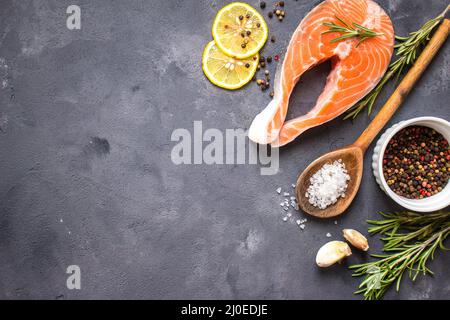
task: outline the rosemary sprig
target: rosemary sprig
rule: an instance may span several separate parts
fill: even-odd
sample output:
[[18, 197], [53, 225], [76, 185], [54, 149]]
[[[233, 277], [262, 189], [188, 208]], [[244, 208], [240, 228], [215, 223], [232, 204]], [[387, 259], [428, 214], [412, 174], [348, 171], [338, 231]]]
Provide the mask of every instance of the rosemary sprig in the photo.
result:
[[377, 33], [367, 28], [356, 23], [352, 23], [352, 27], [348, 24], [342, 19], [335, 15], [336, 19], [343, 25], [339, 25], [335, 23], [328, 22], [323, 24], [330, 29], [322, 33], [323, 34], [333, 33], [337, 32], [339, 33], [343, 33], [342, 35], [332, 40], [329, 42], [333, 43], [349, 38], [357, 37], [360, 38], [356, 46], [357, 47], [364, 41], [371, 38], [382, 35], [382, 33]]
[[[414, 282], [420, 273], [433, 275], [432, 271], [427, 267], [427, 263], [434, 258], [434, 254], [438, 248], [446, 250], [443, 243], [450, 234], [450, 212], [441, 212], [430, 214], [420, 214], [411, 212], [387, 214], [380, 213], [384, 218], [383, 220], [367, 221], [373, 226], [368, 230], [372, 234], [381, 234], [385, 236], [381, 239], [385, 244], [383, 249], [385, 254], [371, 256], [379, 260], [349, 267], [355, 270], [353, 276], [357, 277], [365, 276], [356, 294], [363, 294], [365, 299], [372, 300], [381, 299], [390, 286], [394, 284], [398, 292], [404, 272], [408, 272], [410, 279]], [[403, 234], [401, 230], [408, 231]]]
[[395, 37], [398, 42], [395, 46], [397, 59], [390, 64], [388, 71], [376, 87], [364, 98], [358, 103], [348, 110], [344, 119], [355, 119], [361, 111], [367, 108], [369, 116], [372, 113], [373, 107], [379, 95], [386, 84], [388, 82], [395, 77], [398, 80], [402, 73], [409, 66], [413, 64], [418, 56], [419, 50], [423, 48], [428, 42], [431, 34], [443, 19], [450, 8], [450, 4], [439, 16], [426, 22], [419, 30], [411, 33], [406, 37], [395, 36]]

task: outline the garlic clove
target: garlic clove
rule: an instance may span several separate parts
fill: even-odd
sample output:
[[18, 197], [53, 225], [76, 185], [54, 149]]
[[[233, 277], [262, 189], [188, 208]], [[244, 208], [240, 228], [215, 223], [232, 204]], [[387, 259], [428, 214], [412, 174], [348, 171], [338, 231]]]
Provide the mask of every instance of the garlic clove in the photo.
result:
[[344, 237], [351, 245], [360, 250], [367, 251], [369, 250], [369, 246], [367, 238], [365, 237], [359, 232], [355, 230], [351, 229], [344, 229], [343, 231], [343, 235]]
[[328, 267], [340, 261], [346, 257], [352, 254], [351, 250], [348, 244], [344, 242], [340, 241], [331, 241], [320, 248], [317, 254], [316, 259], [316, 263], [319, 267], [324, 268]]

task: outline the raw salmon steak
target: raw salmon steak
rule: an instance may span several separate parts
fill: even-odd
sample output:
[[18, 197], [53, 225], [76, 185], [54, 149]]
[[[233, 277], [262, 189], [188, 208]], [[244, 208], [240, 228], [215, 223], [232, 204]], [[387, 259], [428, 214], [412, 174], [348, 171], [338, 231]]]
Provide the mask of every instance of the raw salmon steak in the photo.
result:
[[[292, 37], [283, 62], [276, 75], [274, 85], [274, 98], [269, 104], [253, 121], [249, 130], [249, 138], [256, 143], [269, 144], [276, 147], [286, 145], [308, 129], [320, 125], [337, 117], [354, 105], [371, 91], [378, 83], [388, 68], [393, 53], [394, 41], [394, 32], [392, 23], [389, 17], [378, 4], [370, 0], [326, 0], [313, 9], [303, 20], [298, 27]], [[324, 90], [317, 100], [316, 104], [306, 115], [285, 122], [290, 96], [297, 82], [306, 71], [327, 60], [331, 60], [332, 69], [328, 77]], [[323, 23], [333, 23], [343, 26], [338, 17], [351, 27], [354, 22], [379, 34], [360, 43], [360, 37], [349, 38], [336, 42], [331, 41], [344, 34], [339, 32], [323, 34], [330, 29]]]

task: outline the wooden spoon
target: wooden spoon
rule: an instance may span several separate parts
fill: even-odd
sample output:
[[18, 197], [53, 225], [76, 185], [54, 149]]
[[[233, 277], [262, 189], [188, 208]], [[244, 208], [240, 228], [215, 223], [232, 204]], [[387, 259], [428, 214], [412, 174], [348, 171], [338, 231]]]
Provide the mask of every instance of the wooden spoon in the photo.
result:
[[[399, 85], [390, 98], [367, 128], [354, 144], [326, 154], [319, 158], [309, 165], [299, 177], [296, 186], [296, 195], [299, 206], [302, 210], [311, 215], [322, 218], [329, 218], [341, 215], [350, 205], [358, 192], [362, 178], [363, 172], [363, 163], [365, 151], [378, 134], [389, 121], [434, 57], [447, 38], [450, 32], [450, 20], [445, 18], [441, 25], [432, 38], [418, 59]], [[305, 195], [310, 183], [311, 176], [317, 172], [324, 164], [333, 162], [342, 159], [350, 176], [345, 198], [340, 198], [337, 203], [324, 209], [320, 209], [311, 205]]]

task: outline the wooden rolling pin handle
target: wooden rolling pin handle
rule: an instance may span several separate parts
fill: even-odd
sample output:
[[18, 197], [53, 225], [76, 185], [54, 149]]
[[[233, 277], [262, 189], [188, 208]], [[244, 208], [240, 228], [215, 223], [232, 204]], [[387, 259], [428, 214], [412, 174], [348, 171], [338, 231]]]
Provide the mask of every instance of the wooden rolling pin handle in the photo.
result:
[[378, 134], [389, 121], [416, 83], [446, 40], [450, 32], [450, 19], [444, 19], [440, 26], [413, 66], [401, 82], [397, 88], [378, 114], [354, 144], [365, 151]]

